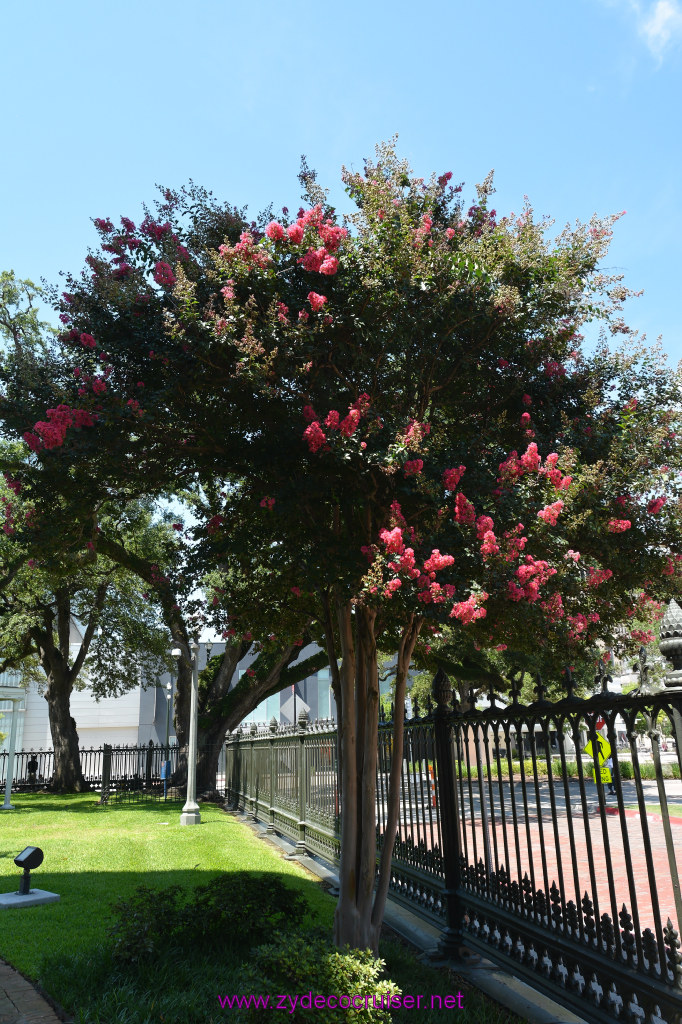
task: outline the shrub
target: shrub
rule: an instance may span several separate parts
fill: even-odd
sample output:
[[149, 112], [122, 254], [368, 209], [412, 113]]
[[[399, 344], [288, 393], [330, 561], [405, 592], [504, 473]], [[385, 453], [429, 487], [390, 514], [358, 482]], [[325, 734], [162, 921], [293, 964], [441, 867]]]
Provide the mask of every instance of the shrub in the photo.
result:
[[[243, 994], [259, 993], [273, 997], [281, 993], [291, 997], [312, 996], [310, 1009], [297, 1003], [293, 1009], [288, 1003], [287, 1019], [294, 1022], [323, 1021], [327, 1024], [339, 1022], [370, 1022], [378, 1024], [388, 1024], [393, 1019], [390, 1009], [380, 1007], [391, 996], [399, 995], [400, 991], [393, 982], [381, 978], [385, 962], [374, 957], [370, 950], [337, 950], [326, 940], [321, 938], [280, 935], [271, 943], [254, 950], [248, 964], [239, 975], [238, 991]], [[369, 996], [368, 1007], [356, 1008], [315, 1007], [314, 996]], [[253, 1021], [262, 1021], [263, 1013], [261, 1008], [250, 1007], [237, 1010], [232, 1019], [240, 1024]], [[378, 1005], [373, 1007], [373, 996]]]
[[184, 953], [190, 955], [209, 950], [218, 943], [225, 949], [248, 949], [265, 941], [272, 933], [299, 925], [308, 911], [308, 905], [303, 895], [290, 888], [275, 875], [236, 872], [223, 875], [202, 886], [186, 890], [171, 888], [155, 890], [140, 886], [132, 897], [118, 902], [115, 907], [118, 918], [110, 933], [115, 963], [131, 966], [144, 963], [169, 953]]

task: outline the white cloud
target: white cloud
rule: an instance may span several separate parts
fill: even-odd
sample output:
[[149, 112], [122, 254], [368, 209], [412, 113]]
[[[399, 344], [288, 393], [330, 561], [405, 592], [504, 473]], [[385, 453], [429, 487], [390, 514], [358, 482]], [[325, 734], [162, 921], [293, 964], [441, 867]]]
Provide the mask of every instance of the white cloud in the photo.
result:
[[670, 45], [682, 39], [682, 9], [678, 0], [659, 0], [649, 7], [646, 13], [638, 11], [638, 27], [640, 36], [645, 40], [650, 51], [660, 61]]
[[661, 63], [667, 51], [678, 42], [682, 41], [682, 6], [680, 0], [651, 0], [647, 3], [640, 0], [599, 0], [604, 6], [621, 9], [627, 12], [634, 18], [638, 34], [645, 43], [651, 54]]

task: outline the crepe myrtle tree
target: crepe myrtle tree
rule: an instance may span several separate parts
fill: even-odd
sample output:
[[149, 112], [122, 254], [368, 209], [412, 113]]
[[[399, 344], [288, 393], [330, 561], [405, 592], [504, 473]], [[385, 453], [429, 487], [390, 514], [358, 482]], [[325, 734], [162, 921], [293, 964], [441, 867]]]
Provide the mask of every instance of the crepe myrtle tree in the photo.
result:
[[[104, 245], [60, 301], [65, 357], [80, 359], [72, 395], [24, 432], [38, 462], [90, 454], [107, 486], [168, 479], [180, 468], [202, 480], [225, 479], [224, 508], [213, 511], [215, 570], [220, 573], [226, 550], [245, 551], [255, 522], [263, 539], [260, 558], [273, 579], [292, 583], [321, 626], [339, 713], [342, 835], [335, 941], [376, 950], [390, 878], [390, 860], [398, 822], [404, 698], [409, 662], [445, 623], [460, 631], [472, 648], [579, 650], [600, 641], [615, 648], [639, 646], [638, 629], [623, 638], [617, 627], [680, 589], [678, 378], [628, 330], [621, 311], [628, 293], [621, 280], [600, 270], [616, 216], [566, 228], [555, 237], [529, 206], [501, 218], [491, 206], [492, 182], [487, 178], [467, 208], [449, 174], [416, 179], [389, 143], [359, 173], [343, 171], [344, 184], [356, 211], [341, 222], [309, 173], [302, 209], [229, 233], [215, 248], [192, 246], [181, 230], [182, 205], [173, 194], [138, 228], [130, 221], [95, 221]], [[379, 644], [396, 652], [396, 713], [387, 813], [376, 892], [376, 782]], [[588, 323], [600, 336], [590, 355], [583, 352], [582, 333]], [[205, 238], [215, 237], [216, 211], [204, 206]], [[625, 339], [616, 352], [609, 349], [612, 337]]]

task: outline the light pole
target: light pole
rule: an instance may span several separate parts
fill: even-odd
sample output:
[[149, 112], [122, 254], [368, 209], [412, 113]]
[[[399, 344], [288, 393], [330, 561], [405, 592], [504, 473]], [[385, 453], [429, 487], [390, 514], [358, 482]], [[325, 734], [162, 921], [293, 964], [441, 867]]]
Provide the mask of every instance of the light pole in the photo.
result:
[[196, 641], [191, 641], [190, 651], [184, 643], [173, 649], [172, 654], [176, 659], [184, 655], [191, 664], [192, 674], [188, 753], [187, 760], [187, 788], [186, 801], [180, 817], [180, 825], [191, 825], [200, 823], [201, 819], [199, 806], [196, 802], [196, 768], [197, 746], [198, 692], [198, 660], [199, 646]]
[[172, 680], [166, 684], [165, 690], [166, 690], [165, 694], [167, 702], [167, 714], [166, 729], [165, 750], [166, 758], [168, 761], [169, 755], [169, 736], [170, 714], [170, 709], [172, 694]]

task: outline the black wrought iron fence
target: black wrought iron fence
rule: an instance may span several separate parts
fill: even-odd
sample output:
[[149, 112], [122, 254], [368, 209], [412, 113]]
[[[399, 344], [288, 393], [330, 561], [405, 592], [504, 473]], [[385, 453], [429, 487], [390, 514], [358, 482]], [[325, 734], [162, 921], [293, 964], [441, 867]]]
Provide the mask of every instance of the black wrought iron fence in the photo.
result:
[[[682, 690], [654, 694], [601, 694], [585, 700], [573, 697], [569, 672], [567, 698], [554, 704], [544, 699], [542, 687], [534, 704], [522, 706], [516, 693], [504, 707], [492, 697], [486, 708], [466, 710], [451, 704], [450, 684], [442, 673], [434, 680], [435, 712], [406, 722], [401, 782], [401, 806], [392, 865], [391, 896], [443, 927], [443, 947], [454, 954], [463, 939], [591, 1021], [682, 1022], [682, 958], [680, 951], [682, 848]], [[252, 727], [227, 738], [225, 784], [227, 799], [294, 841], [299, 849], [338, 862], [340, 821], [335, 730], [331, 723], [308, 724], [302, 716], [297, 727]], [[377, 855], [384, 841], [393, 725], [380, 724], [377, 784]]]
[[[161, 764], [168, 756], [171, 761], [171, 771], [176, 771], [180, 749], [173, 745], [168, 747], [150, 744], [139, 746], [104, 746], [96, 748], [81, 748], [79, 752], [82, 773], [86, 781], [97, 789], [101, 786], [105, 765], [105, 753], [108, 749], [109, 767], [109, 781], [112, 789], [144, 789], [159, 782], [161, 774]], [[54, 770], [54, 750], [30, 750], [15, 751], [12, 791], [30, 791], [49, 786]], [[3, 750], [0, 754], [0, 785], [4, 786], [7, 778], [8, 752]]]

